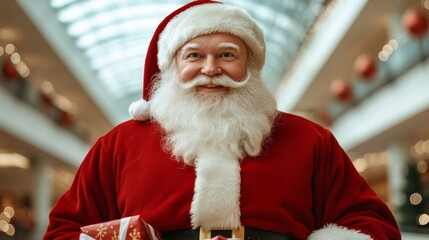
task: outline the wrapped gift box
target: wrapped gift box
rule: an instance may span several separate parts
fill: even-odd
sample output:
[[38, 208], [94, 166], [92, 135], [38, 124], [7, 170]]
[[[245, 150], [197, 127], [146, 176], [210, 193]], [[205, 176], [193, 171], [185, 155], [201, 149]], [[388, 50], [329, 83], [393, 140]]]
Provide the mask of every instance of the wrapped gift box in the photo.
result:
[[80, 240], [162, 240], [161, 234], [155, 229], [150, 225], [144, 221], [138, 215], [136, 216], [128, 217], [110, 221], [81, 227]]

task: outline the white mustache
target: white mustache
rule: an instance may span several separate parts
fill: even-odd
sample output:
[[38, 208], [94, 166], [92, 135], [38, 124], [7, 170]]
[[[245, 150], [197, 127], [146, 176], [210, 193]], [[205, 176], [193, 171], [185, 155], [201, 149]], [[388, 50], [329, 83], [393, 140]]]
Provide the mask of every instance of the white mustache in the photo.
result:
[[250, 78], [250, 74], [248, 72], [245, 80], [241, 81], [235, 81], [229, 77], [225, 75], [215, 77], [199, 76], [195, 78], [188, 82], [183, 83], [183, 82], [178, 81], [177, 83], [180, 88], [186, 90], [193, 88], [197, 86], [207, 85], [211, 84], [212, 85], [227, 87], [232, 88], [240, 88], [244, 86], [248, 83]]

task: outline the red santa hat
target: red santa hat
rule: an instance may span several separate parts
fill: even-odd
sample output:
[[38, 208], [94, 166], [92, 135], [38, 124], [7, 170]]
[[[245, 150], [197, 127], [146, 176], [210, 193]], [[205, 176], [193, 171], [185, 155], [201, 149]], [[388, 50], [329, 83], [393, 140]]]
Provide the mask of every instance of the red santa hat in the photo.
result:
[[134, 120], [147, 121], [150, 117], [149, 94], [155, 78], [157, 74], [166, 70], [174, 63], [174, 58], [177, 51], [180, 47], [188, 41], [198, 36], [217, 32], [228, 33], [236, 36], [243, 40], [249, 49], [251, 62], [257, 70], [261, 70], [265, 62], [265, 43], [263, 33], [249, 14], [244, 9], [214, 1], [204, 0], [197, 0], [189, 3], [178, 9], [169, 15], [159, 24], [150, 42], [146, 56], [145, 63], [143, 85], [143, 98], [131, 104], [128, 111]]

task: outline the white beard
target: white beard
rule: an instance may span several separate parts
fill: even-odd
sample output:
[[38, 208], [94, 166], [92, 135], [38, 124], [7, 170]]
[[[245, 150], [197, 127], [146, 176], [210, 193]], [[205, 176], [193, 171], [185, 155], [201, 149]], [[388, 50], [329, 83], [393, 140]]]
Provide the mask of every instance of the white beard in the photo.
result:
[[[236, 229], [241, 226], [240, 217], [240, 161], [245, 155], [256, 156], [261, 152], [264, 140], [270, 133], [275, 116], [277, 112], [274, 98], [265, 87], [256, 72], [249, 71], [247, 80], [237, 83], [224, 76], [217, 78], [198, 77], [191, 83], [179, 84], [176, 68], [161, 75], [154, 89], [151, 100], [150, 110], [154, 119], [160, 123], [162, 128], [166, 131], [165, 145], [177, 159], [187, 164], [195, 166], [196, 176], [194, 188], [194, 194], [190, 210], [192, 227], [207, 229]], [[207, 93], [197, 92], [194, 83], [198, 85], [204, 85], [211, 82], [220, 85], [226, 85], [230, 88], [227, 92], [215, 93]]]
[[199, 153], [218, 152], [228, 155], [237, 159], [242, 159], [245, 155], [256, 156], [261, 152], [264, 140], [270, 132], [277, 112], [275, 99], [261, 81], [259, 72], [248, 70], [248, 83], [233, 86], [225, 93], [206, 93], [196, 92], [195, 87], [179, 84], [177, 70], [173, 68], [160, 76], [152, 93], [150, 110], [153, 118], [158, 121], [167, 134], [165, 145], [174, 156], [187, 164], [193, 164]]

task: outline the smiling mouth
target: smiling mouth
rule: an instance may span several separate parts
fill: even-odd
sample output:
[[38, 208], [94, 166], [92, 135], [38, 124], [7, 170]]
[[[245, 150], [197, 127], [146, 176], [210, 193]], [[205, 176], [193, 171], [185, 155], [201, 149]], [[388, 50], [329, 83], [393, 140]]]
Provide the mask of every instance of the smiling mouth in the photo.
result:
[[215, 92], [225, 91], [229, 88], [221, 85], [209, 84], [205, 84], [207, 85], [200, 85], [196, 87], [197, 92], [198, 91]]

